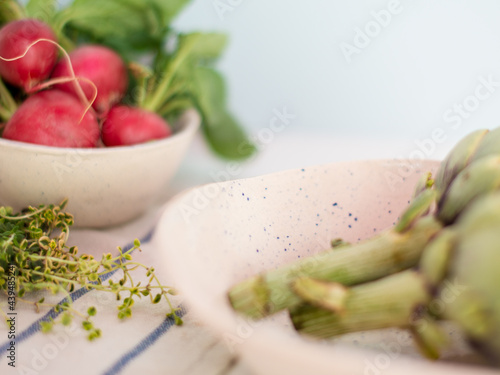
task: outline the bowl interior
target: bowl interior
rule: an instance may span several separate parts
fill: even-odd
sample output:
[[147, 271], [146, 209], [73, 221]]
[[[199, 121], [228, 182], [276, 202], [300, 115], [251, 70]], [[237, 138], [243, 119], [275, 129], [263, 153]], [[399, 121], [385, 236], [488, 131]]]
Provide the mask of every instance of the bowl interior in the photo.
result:
[[[155, 236], [163, 261], [194, 315], [210, 327], [225, 341], [229, 349], [237, 351], [260, 373], [303, 373], [307, 371], [320, 374], [343, 373], [364, 373], [380, 353], [380, 344], [391, 344], [400, 332], [396, 330], [348, 335], [334, 341], [334, 347], [298, 337], [289, 326], [287, 315], [283, 313], [258, 322], [251, 321], [234, 313], [226, 298], [227, 291], [235, 283], [249, 276], [316, 253], [329, 247], [330, 240], [338, 237], [354, 242], [370, 237], [393, 225], [411, 198], [416, 181], [426, 172], [436, 170], [437, 162], [360, 161], [317, 166], [247, 179], [203, 186], [180, 195], [167, 205], [157, 229]], [[433, 373], [460, 373], [465, 370], [430, 363], [422, 360], [406, 336], [406, 345], [400, 345], [400, 356], [383, 373], [396, 373], [408, 370], [406, 360], [414, 358], [412, 374], [424, 370]], [[470, 355], [470, 350], [458, 338], [453, 352], [448, 357]], [[452, 326], [449, 333], [456, 334]]]

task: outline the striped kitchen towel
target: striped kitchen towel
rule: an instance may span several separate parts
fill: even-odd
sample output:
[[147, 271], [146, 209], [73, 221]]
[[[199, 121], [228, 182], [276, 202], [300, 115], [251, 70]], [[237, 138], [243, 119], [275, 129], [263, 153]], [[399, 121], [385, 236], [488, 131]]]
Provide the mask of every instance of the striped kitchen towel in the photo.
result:
[[[80, 319], [75, 319], [69, 326], [55, 325], [51, 332], [42, 334], [40, 322], [55, 320], [61, 315], [53, 308], [41, 307], [38, 313], [32, 305], [17, 299], [13, 326], [4, 322], [0, 325], [0, 374], [10, 375], [69, 374], [75, 375], [158, 374], [229, 374], [234, 375], [249, 374], [248, 370], [233, 357], [224, 345], [191, 317], [182, 303], [182, 296], [175, 296], [172, 300], [180, 309], [176, 314], [184, 320], [184, 326], [175, 326], [173, 318], [167, 318], [168, 306], [164, 301], [153, 306], [147, 297], [135, 302], [131, 319], [120, 320], [117, 316], [119, 303], [114, 294], [81, 288], [70, 294], [74, 309], [84, 314], [90, 306], [96, 306], [97, 314], [93, 319], [96, 327], [101, 329], [103, 336], [91, 342], [87, 338]], [[130, 249], [135, 238], [140, 239], [142, 252], [134, 251], [133, 260], [154, 267], [160, 280], [168, 286], [169, 280], [156, 255], [162, 249], [156, 249], [151, 241], [158, 214], [158, 209], [130, 224], [107, 230], [71, 229], [71, 245], [78, 245], [80, 252], [90, 253], [97, 256], [105, 252], [117, 253], [117, 246]], [[43, 295], [46, 303], [62, 304], [68, 297], [41, 292], [24, 297], [37, 302]], [[144, 272], [138, 270], [134, 275], [134, 280], [147, 280]], [[0, 309], [7, 311], [7, 298], [0, 296]], [[120, 280], [120, 274], [107, 276]]]

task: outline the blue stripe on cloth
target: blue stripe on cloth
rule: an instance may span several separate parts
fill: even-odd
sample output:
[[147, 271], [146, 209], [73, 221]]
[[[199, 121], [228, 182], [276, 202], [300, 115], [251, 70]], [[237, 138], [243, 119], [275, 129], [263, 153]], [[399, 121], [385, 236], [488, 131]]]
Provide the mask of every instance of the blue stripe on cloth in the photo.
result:
[[[169, 317], [162, 321], [162, 323], [156, 328], [147, 336], [142, 340], [133, 348], [127, 352], [114, 363], [109, 369], [105, 371], [103, 375], [116, 375], [120, 373], [128, 364], [145, 351], [151, 346], [164, 334], [172, 327], [176, 324], [173, 318]], [[181, 305], [176, 313], [179, 318], [182, 318], [186, 313], [186, 309]]]
[[[62, 311], [57, 312], [54, 307], [49, 310], [46, 314], [34, 322], [27, 328], [21, 332], [16, 336], [16, 343], [18, 343], [26, 340], [41, 330], [40, 322], [49, 322], [54, 319], [62, 313]], [[93, 289], [88, 289], [84, 287], [72, 292], [69, 296], [73, 302], [77, 300], [82, 297]], [[149, 242], [151, 240], [154, 230], [154, 228], [140, 240], [141, 244]], [[0, 356], [5, 350], [5, 353], [10, 346], [10, 340], [0, 345]], [[117, 270], [104, 275], [100, 280], [104, 281], [110, 278]], [[131, 243], [122, 248], [124, 252], [132, 248], [135, 244]], [[67, 297], [60, 301], [57, 305], [61, 305], [62, 303], [67, 302]]]

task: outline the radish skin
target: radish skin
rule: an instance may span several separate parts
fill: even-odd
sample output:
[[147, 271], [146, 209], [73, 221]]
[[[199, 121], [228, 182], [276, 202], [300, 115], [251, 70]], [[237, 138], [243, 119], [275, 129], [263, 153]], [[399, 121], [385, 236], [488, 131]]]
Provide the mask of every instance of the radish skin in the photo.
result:
[[[97, 88], [97, 96], [92, 106], [100, 114], [106, 114], [111, 107], [122, 99], [125, 94], [128, 84], [128, 76], [125, 64], [119, 55], [115, 52], [107, 47], [95, 45], [86, 45], [78, 48], [71, 52], [69, 56], [74, 73], [78, 77], [82, 77], [87, 79], [94, 83], [95, 87], [84, 81], [67, 83], [57, 85], [57, 88], [78, 97], [77, 89], [74, 85], [79, 84], [88, 100], [91, 101], [95, 93], [95, 88]], [[57, 64], [52, 74], [52, 78], [71, 77], [71, 73], [68, 59], [62, 59]]]
[[[42, 41], [33, 45], [37, 40], [46, 39], [56, 42], [56, 37], [49, 26], [40, 21], [33, 19], [24, 19], [8, 23], [0, 29], [0, 76], [7, 82], [15, 86], [23, 88], [27, 92], [50, 75], [57, 61], [57, 48], [55, 44]], [[13, 61], [5, 61], [5, 59], [12, 59], [24, 55], [24, 56]]]
[[2, 134], [3, 138], [23, 142], [58, 147], [84, 148], [97, 147], [100, 137], [99, 125], [95, 116], [92, 112], [86, 110], [85, 106], [73, 96], [59, 90], [52, 89], [34, 94], [24, 101], [7, 123]]
[[162, 117], [155, 113], [141, 108], [120, 105], [112, 108], [102, 126], [102, 136], [103, 143], [107, 146], [117, 146], [132, 145], [169, 137], [172, 133], [170, 126]]

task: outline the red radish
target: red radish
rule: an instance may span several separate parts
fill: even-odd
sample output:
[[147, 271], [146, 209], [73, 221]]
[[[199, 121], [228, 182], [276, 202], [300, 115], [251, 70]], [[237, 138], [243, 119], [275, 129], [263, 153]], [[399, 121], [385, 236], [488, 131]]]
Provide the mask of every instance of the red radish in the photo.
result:
[[[97, 89], [97, 97], [93, 104], [94, 109], [101, 114], [105, 113], [115, 104], [119, 102], [126, 92], [128, 81], [127, 69], [121, 57], [115, 52], [107, 47], [94, 45], [86, 45], [76, 49], [69, 54], [71, 62], [74, 72], [77, 77], [83, 77], [88, 79], [94, 83]], [[66, 59], [61, 59], [56, 66], [51, 78], [71, 77], [68, 60]], [[92, 100], [96, 90], [89, 83], [85, 82], [79, 81], [81, 87], [88, 100]], [[62, 90], [77, 96], [75, 82], [71, 82], [58, 85], [57, 87]]]
[[153, 140], [165, 138], [171, 135], [171, 129], [167, 122], [157, 114], [140, 108], [119, 105], [112, 108], [109, 112], [107, 117], [102, 126], [102, 136], [103, 143], [107, 146], [118, 146], [138, 144]]
[[61, 91], [53, 89], [34, 94], [24, 101], [7, 123], [3, 132], [2, 136], [7, 139], [37, 144], [59, 147], [77, 147], [81, 148], [96, 147], [100, 137], [98, 123], [94, 114], [86, 110], [85, 106], [73, 96]]
[[0, 57], [7, 59], [12, 59], [21, 56], [26, 53], [24, 57], [11, 61], [5, 61], [0, 58], [0, 75], [6, 81], [13, 85], [24, 88], [25, 91], [28, 91], [49, 76], [57, 61], [57, 46], [47, 41], [41, 41], [35, 44], [26, 52], [30, 45], [40, 39], [48, 39], [55, 42], [56, 38], [49, 26], [35, 19], [23, 19], [8, 23], [0, 29]]

